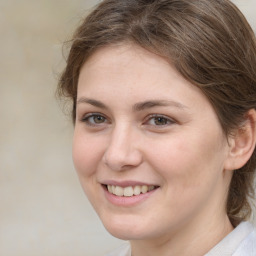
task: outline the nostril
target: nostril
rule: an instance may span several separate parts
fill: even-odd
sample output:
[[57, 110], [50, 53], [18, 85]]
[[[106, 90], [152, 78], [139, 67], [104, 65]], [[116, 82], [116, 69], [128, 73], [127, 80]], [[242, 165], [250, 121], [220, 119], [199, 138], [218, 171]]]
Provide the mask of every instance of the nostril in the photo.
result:
[[114, 171], [123, 171], [131, 169], [138, 166], [142, 163], [142, 154], [135, 149], [128, 152], [121, 152], [117, 151], [114, 155], [113, 152], [106, 152], [103, 157], [103, 163], [109, 168]]

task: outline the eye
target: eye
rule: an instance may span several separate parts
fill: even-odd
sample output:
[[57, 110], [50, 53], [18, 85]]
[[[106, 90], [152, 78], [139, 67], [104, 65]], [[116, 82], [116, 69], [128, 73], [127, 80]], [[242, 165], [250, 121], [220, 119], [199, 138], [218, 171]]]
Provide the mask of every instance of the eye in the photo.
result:
[[176, 123], [175, 122], [173, 119], [166, 117], [162, 115], [159, 115], [155, 114], [151, 116], [150, 116], [146, 122], [146, 124], [150, 125], [151, 126], [166, 126], [172, 124]]
[[107, 119], [103, 115], [96, 113], [92, 113], [88, 114], [84, 117], [83, 117], [81, 121], [86, 123], [87, 124], [91, 126], [97, 126], [102, 124], [107, 123]]

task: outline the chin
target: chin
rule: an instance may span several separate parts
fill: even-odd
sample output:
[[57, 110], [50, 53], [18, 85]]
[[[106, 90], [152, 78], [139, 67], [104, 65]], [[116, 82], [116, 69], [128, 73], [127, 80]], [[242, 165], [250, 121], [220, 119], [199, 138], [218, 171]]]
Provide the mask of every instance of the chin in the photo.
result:
[[109, 233], [113, 236], [119, 239], [124, 240], [138, 240], [147, 238], [150, 233], [152, 233], [148, 229], [149, 225], [145, 226], [140, 222], [134, 220], [134, 216], [133, 218], [128, 218], [115, 217], [111, 218], [103, 218], [101, 219], [104, 226]]
[[149, 238], [145, 233], [145, 231], [143, 232], [138, 231], [140, 230], [135, 231], [130, 229], [125, 229], [118, 227], [119, 228], [111, 227], [105, 227], [110, 234], [115, 237], [122, 240], [141, 240]]

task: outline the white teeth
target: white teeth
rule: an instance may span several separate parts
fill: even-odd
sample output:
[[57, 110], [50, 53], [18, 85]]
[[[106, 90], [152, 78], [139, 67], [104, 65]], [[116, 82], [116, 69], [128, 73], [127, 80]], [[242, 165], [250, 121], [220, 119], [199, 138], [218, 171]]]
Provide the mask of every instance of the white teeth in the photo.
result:
[[137, 185], [133, 187], [132, 186], [124, 187], [124, 188], [119, 186], [109, 185], [107, 185], [107, 190], [108, 188], [109, 193], [113, 194], [117, 196], [132, 197], [130, 196], [138, 195], [142, 193], [144, 194], [155, 189], [155, 186], [152, 185], [150, 186], [145, 185], [141, 186]]
[[117, 186], [116, 185], [114, 194], [118, 196], [123, 196], [124, 194], [124, 189], [121, 187]]
[[141, 190], [143, 194], [147, 192], [148, 190], [148, 186], [144, 185], [142, 186], [142, 190]]
[[115, 186], [112, 185], [111, 190], [112, 190], [111, 194], [112, 192], [114, 195], [115, 191]]
[[139, 195], [141, 192], [141, 186], [135, 186], [133, 190], [134, 190], [133, 194], [134, 192], [134, 195]]
[[111, 194], [112, 192], [112, 186], [110, 185], [106, 186], [108, 187], [108, 190]]
[[124, 190], [124, 196], [128, 197], [129, 196], [133, 196], [133, 194], [134, 192], [132, 187], [130, 185], [129, 187], [125, 187]]

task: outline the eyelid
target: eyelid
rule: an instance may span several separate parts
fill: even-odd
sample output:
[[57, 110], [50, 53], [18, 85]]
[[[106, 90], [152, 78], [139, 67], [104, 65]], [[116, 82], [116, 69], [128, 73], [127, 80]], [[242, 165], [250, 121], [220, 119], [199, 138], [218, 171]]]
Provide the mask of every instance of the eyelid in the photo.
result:
[[[151, 114], [147, 116], [146, 117], [142, 123], [142, 125], [147, 126], [149, 126], [158, 129], [165, 128], [178, 123], [175, 119], [165, 115], [161, 114]], [[91, 112], [83, 115], [79, 120], [80, 122], [84, 123], [88, 126], [95, 127], [102, 127], [103, 125], [110, 124], [109, 118], [105, 115], [99, 112]], [[165, 124], [158, 124], [160, 125], [155, 124], [151, 124], [148, 122], [155, 118], [161, 118], [166, 119], [167, 123]], [[89, 118], [92, 118], [96, 116], [99, 116], [104, 118], [104, 121], [101, 123], [100, 121], [99, 123], [91, 122], [90, 123]]]
[[[178, 122], [174, 119], [162, 114], [151, 114], [147, 116], [145, 121], [144, 124], [146, 125], [155, 126], [153, 127], [163, 128], [170, 125], [175, 124]], [[164, 125], [156, 125], [146, 124], [152, 119], [154, 118], [162, 118], [166, 119], [169, 123]]]
[[[89, 126], [102, 126], [104, 124], [109, 123], [108, 120], [108, 119], [104, 114], [96, 112], [91, 112], [89, 113], [88, 113], [82, 116], [82, 118], [80, 118], [80, 121], [84, 123]], [[92, 123], [87, 120], [90, 118], [96, 116], [100, 116], [106, 119], [104, 120], [108, 122], [98, 123], [99, 124], [95, 123]]]

